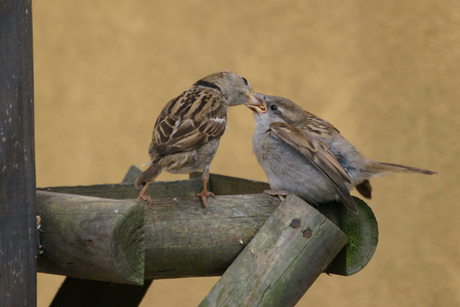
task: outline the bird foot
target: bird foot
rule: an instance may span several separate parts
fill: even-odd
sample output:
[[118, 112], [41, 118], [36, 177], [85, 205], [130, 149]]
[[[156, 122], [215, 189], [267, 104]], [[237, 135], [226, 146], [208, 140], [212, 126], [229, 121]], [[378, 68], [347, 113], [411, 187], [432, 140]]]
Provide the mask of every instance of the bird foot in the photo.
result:
[[150, 183], [145, 183], [145, 184], [140, 192], [138, 199], [141, 199], [147, 202], [149, 206], [150, 204], [151, 206], [151, 198], [148, 194], [147, 196], [147, 188], [149, 184]]
[[285, 196], [286, 196], [291, 193], [292, 192], [290, 192], [286, 190], [264, 190], [263, 193], [266, 194], [273, 196], [278, 196], [281, 201], [284, 201]]
[[149, 206], [150, 204], [151, 206], [151, 197], [149, 196], [145, 193], [142, 193], [142, 191], [139, 195], [138, 199], [141, 199], [147, 202]]
[[215, 198], [215, 194], [212, 192], [205, 190], [204, 189], [201, 193], [197, 193], [196, 196], [196, 197], [200, 197], [202, 200], [203, 205], [206, 209], [207, 207], [207, 197], [210, 197], [208, 196]]

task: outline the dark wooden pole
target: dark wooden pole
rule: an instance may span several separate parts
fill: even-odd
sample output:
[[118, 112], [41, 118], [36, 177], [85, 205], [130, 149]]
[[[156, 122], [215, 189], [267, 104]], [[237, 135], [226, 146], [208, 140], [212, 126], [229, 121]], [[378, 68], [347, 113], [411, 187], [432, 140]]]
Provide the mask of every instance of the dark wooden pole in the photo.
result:
[[0, 306], [36, 306], [36, 265], [37, 239], [35, 197], [35, 184], [34, 131], [32, 28], [32, 19], [31, 0], [5, 0], [0, 2]]

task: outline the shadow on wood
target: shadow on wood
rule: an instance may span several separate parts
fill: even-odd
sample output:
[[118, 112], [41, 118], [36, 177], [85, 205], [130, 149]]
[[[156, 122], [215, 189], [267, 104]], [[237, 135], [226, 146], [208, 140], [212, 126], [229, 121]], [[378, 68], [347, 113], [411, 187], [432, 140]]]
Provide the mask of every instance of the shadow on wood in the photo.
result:
[[57, 294], [50, 305], [50, 307], [76, 307], [87, 306], [110, 307], [115, 307], [138, 306], [141, 302], [152, 281], [145, 281], [144, 286], [139, 286], [106, 282], [83, 279], [68, 277], [65, 280]]

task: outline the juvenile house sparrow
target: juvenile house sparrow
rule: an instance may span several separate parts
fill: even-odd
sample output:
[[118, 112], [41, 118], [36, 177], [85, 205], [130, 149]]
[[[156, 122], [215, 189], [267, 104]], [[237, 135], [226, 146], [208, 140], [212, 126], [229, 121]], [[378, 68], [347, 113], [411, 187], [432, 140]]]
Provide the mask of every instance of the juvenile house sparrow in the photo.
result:
[[134, 184], [138, 188], [142, 188], [139, 197], [150, 203], [151, 199], [146, 193], [148, 184], [152, 181], [164, 170], [173, 173], [190, 173], [197, 170], [203, 170], [202, 180], [204, 186], [202, 192], [196, 195], [201, 198], [205, 207], [207, 196], [216, 196], [207, 189], [210, 165], [217, 150], [220, 139], [226, 129], [227, 121], [227, 112], [228, 106], [234, 106], [251, 102], [258, 103], [253, 94], [252, 88], [246, 79], [234, 73], [227, 71], [220, 71], [199, 80], [190, 88], [177, 97], [168, 102], [159, 116], [154, 126], [152, 140], [149, 150], [151, 160], [149, 168], [141, 174]]
[[311, 203], [318, 204], [340, 199], [349, 210], [358, 213], [357, 207], [349, 192], [354, 186], [360, 194], [367, 198], [371, 198], [371, 186], [368, 179], [384, 172], [407, 172], [427, 174], [437, 174], [428, 170], [406, 166], [375, 161], [366, 158], [350, 143], [344, 138], [336, 128], [329, 123], [304, 110], [289, 99], [275, 96], [269, 96], [253, 93], [258, 99], [245, 105], [255, 112], [255, 121], [256, 129], [253, 136], [253, 151], [259, 163], [265, 171], [272, 190], [263, 192], [273, 195], [285, 195], [290, 192], [297, 195]]

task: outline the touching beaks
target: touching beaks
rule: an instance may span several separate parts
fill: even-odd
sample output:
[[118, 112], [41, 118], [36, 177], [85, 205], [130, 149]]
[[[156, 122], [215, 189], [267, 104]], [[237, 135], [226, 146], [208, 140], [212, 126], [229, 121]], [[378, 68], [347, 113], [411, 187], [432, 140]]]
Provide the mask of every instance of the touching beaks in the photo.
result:
[[266, 106], [265, 102], [264, 95], [251, 91], [249, 96], [250, 100], [249, 102], [244, 105], [246, 106], [254, 112], [257, 113], [265, 113], [266, 111]]

